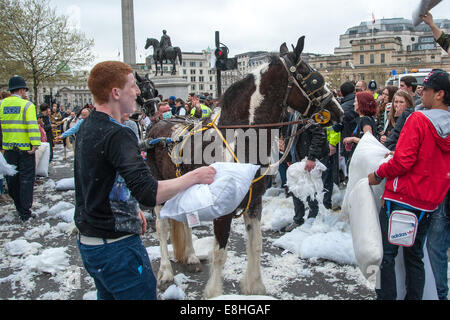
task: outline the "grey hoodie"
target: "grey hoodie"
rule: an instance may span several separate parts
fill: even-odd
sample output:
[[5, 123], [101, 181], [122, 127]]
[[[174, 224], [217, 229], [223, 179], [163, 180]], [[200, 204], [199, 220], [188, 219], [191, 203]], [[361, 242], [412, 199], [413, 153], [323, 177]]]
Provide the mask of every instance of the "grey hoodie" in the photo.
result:
[[418, 111], [423, 113], [430, 121], [434, 126], [436, 130], [440, 137], [444, 139], [446, 139], [450, 133], [450, 106], [448, 111], [447, 111], [439, 109], [425, 109]]

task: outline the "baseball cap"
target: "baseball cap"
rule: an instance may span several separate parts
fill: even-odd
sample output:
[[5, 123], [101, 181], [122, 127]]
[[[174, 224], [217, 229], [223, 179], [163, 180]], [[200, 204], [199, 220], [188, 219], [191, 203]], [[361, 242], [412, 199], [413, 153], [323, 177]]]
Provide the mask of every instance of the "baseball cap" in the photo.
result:
[[423, 86], [426, 88], [431, 88], [437, 91], [442, 90], [446, 92], [450, 91], [450, 77], [449, 73], [443, 70], [439, 69], [435, 69], [430, 72], [430, 74], [424, 79]]

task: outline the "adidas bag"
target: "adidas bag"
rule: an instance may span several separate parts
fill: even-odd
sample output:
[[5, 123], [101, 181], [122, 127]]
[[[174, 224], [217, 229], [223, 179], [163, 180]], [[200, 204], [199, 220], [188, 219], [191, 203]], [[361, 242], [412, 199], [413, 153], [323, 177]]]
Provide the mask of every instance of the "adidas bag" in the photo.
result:
[[403, 210], [397, 210], [392, 213], [389, 220], [388, 240], [391, 244], [405, 247], [409, 247], [413, 246], [417, 232], [418, 222], [417, 216], [413, 213]]

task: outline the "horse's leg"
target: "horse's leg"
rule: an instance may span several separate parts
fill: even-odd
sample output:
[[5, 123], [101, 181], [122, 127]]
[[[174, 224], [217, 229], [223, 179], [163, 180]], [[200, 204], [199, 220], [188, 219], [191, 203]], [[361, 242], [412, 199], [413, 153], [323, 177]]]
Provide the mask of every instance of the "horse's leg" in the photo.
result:
[[190, 273], [191, 272], [200, 272], [201, 270], [201, 263], [198, 257], [196, 256], [195, 251], [193, 245], [192, 236], [192, 232], [191, 230], [185, 222], [184, 226], [185, 238], [185, 261], [189, 268]]
[[[262, 206], [260, 204], [255, 207], [252, 212], [244, 215], [244, 219], [247, 233], [247, 256], [248, 260], [247, 265], [247, 269], [244, 277], [241, 281], [241, 289], [244, 294], [249, 295], [263, 295], [266, 293], [266, 289], [262, 281], [260, 265], [262, 250], [262, 240], [261, 225], [260, 221]], [[255, 215], [251, 214], [256, 212], [259, 214]]]
[[206, 286], [204, 293], [205, 298], [211, 298], [216, 297], [222, 295], [223, 289], [222, 277], [222, 273], [223, 267], [226, 261], [227, 255], [227, 248], [226, 248], [228, 240], [230, 234], [230, 230], [233, 214], [231, 215], [225, 216], [218, 219], [214, 220], [214, 232], [215, 236], [214, 247], [212, 255], [212, 260], [210, 264], [210, 277]]
[[168, 241], [170, 229], [170, 224], [168, 219], [160, 220], [160, 211], [163, 206], [156, 206], [154, 209], [156, 216], [156, 229], [160, 244], [161, 259], [160, 266], [157, 279], [158, 279], [158, 285], [163, 285], [173, 281], [174, 279], [173, 271], [169, 257], [168, 246]]

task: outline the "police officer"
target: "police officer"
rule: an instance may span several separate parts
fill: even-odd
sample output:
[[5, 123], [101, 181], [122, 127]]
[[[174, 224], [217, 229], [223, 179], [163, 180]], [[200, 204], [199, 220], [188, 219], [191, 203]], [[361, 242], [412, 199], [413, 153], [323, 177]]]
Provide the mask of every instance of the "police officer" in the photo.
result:
[[35, 105], [31, 102], [26, 100], [28, 88], [24, 79], [19, 76], [14, 76], [9, 81], [9, 89], [11, 96], [0, 101], [0, 117], [1, 127], [3, 135], [2, 148], [5, 152], [4, 156], [8, 163], [16, 166], [18, 172], [15, 176], [7, 177], [7, 183], [10, 196], [12, 197], [20, 218], [24, 222], [33, 217], [31, 210], [33, 199], [33, 190], [35, 178], [35, 153], [41, 142], [41, 136], [37, 120]]
[[211, 117], [212, 111], [209, 107], [204, 104], [203, 104], [206, 99], [206, 97], [202, 96], [196, 96], [192, 98], [192, 109], [190, 113], [192, 117], [202, 118], [202, 119]]

